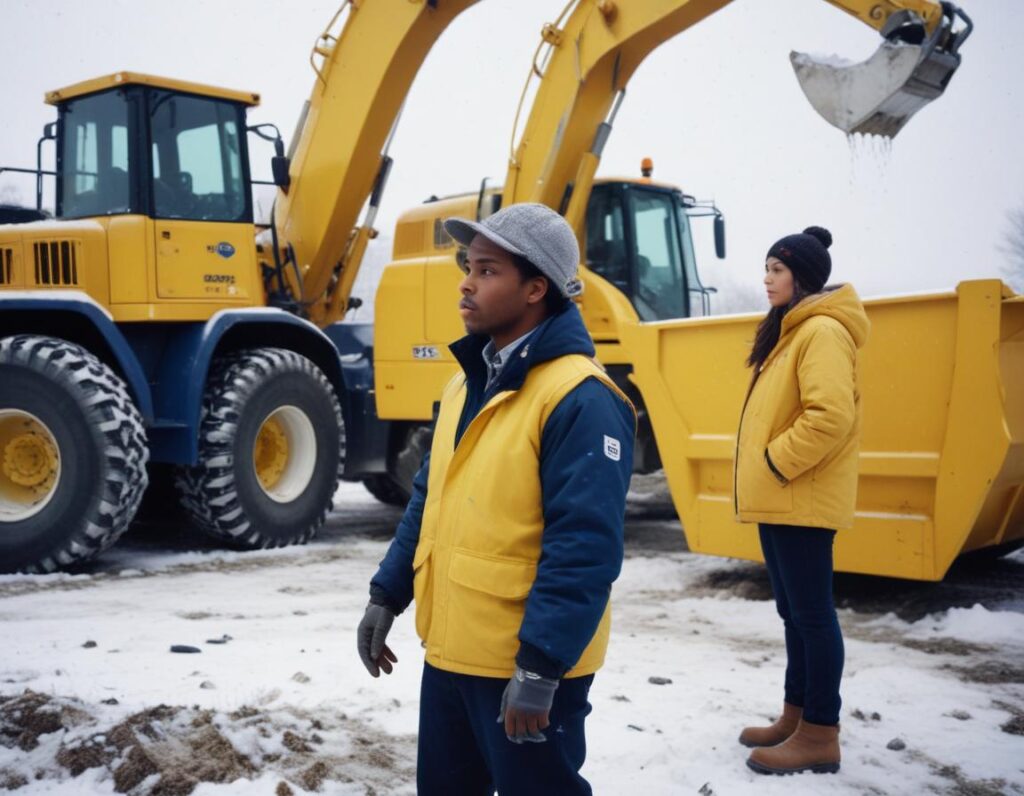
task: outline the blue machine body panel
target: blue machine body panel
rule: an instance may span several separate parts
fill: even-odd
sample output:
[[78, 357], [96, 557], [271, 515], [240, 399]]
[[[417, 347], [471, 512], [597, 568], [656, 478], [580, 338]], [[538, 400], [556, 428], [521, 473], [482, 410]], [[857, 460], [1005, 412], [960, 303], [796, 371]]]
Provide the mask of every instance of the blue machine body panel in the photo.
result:
[[[0, 336], [28, 333], [57, 337], [78, 343], [98, 356], [124, 379], [147, 425], [151, 461], [186, 465], [195, 464], [198, 458], [198, 435], [204, 387], [215, 355], [254, 347], [281, 347], [302, 353], [322, 370], [342, 400], [344, 418], [347, 428], [360, 421], [352, 417], [347, 380], [363, 392], [368, 382], [372, 391], [372, 345], [368, 364], [354, 361], [351, 374], [343, 373], [342, 360], [333, 339], [307, 321], [275, 308], [220, 311], [205, 322], [115, 323], [104, 309], [84, 294], [62, 291], [47, 295], [14, 293], [0, 297]], [[361, 330], [361, 338], [342, 333], [339, 337], [353, 352], [366, 332]]]
[[386, 472], [395, 424], [380, 420], [376, 412], [373, 363], [373, 327], [371, 323], [338, 323], [325, 328], [324, 332], [331, 340], [339, 352], [345, 389], [339, 393], [346, 425], [346, 446], [343, 476], [344, 480], [359, 480], [368, 476]]

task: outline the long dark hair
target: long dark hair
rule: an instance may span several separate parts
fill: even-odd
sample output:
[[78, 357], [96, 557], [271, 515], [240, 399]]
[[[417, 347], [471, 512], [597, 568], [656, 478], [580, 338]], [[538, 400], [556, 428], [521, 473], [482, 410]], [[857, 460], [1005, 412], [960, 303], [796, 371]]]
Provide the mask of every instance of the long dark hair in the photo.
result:
[[794, 294], [788, 305], [777, 307], [772, 306], [757, 328], [751, 352], [746, 363], [748, 367], [752, 367], [756, 376], [758, 370], [767, 358], [778, 342], [781, 332], [784, 316], [803, 299], [810, 294], [799, 281], [794, 273], [793, 278]]

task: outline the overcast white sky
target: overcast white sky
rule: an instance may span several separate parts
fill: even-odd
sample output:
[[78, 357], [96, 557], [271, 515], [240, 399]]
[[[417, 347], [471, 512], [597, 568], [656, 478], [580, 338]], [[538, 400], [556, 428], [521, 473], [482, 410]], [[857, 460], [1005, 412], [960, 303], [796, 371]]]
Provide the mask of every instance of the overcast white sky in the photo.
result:
[[[962, 0], [977, 29], [962, 51], [964, 62], [945, 95], [914, 117], [886, 154], [866, 145], [853, 150], [844, 135], [821, 120], [806, 102], [788, 63], [790, 49], [864, 59], [877, 47], [877, 34], [821, 0], [738, 0], [653, 52], [632, 80], [599, 173], [636, 175], [641, 157], [653, 157], [657, 176], [703, 198], [715, 198], [728, 217], [729, 257], [717, 262], [706, 237], [698, 253], [707, 284], [759, 283], [765, 250], [777, 237], [815, 223], [832, 229], [834, 280], [852, 281], [865, 295], [949, 287], [961, 279], [998, 275], [1006, 258], [998, 249], [1007, 229], [1006, 211], [1024, 204], [1024, 47], [1024, 4], [1016, 0]], [[42, 101], [44, 91], [100, 74], [130, 69], [261, 92], [264, 103], [249, 115], [252, 122], [275, 121], [288, 137], [312, 84], [308, 50], [337, 7], [335, 0], [289, 4], [268, 0], [89, 0], [0, 0], [0, 16], [6, 44], [0, 51], [5, 128], [0, 143], [0, 164], [30, 166], [41, 127], [55, 115]], [[563, 0], [483, 0], [456, 20], [436, 45], [413, 86], [392, 151], [396, 163], [377, 225], [389, 237], [399, 212], [431, 195], [475, 189], [483, 176], [504, 177], [514, 111], [541, 26], [557, 16]], [[269, 145], [254, 149], [255, 175], [268, 176]], [[15, 180], [24, 201], [34, 197], [31, 179]]]

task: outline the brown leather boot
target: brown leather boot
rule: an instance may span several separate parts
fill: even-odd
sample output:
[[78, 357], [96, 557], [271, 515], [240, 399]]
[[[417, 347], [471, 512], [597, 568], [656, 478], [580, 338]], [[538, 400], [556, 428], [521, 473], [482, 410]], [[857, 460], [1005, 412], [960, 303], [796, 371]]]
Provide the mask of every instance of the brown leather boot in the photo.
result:
[[748, 758], [747, 765], [756, 772], [766, 774], [787, 774], [808, 771], [816, 773], [837, 773], [840, 767], [839, 726], [830, 726], [807, 723], [801, 720], [795, 732], [785, 741], [777, 746], [755, 749]]
[[784, 702], [783, 713], [772, 725], [765, 727], [750, 727], [744, 728], [739, 737], [739, 742], [743, 745], [750, 748], [774, 746], [783, 742], [796, 730], [803, 713], [803, 708]]

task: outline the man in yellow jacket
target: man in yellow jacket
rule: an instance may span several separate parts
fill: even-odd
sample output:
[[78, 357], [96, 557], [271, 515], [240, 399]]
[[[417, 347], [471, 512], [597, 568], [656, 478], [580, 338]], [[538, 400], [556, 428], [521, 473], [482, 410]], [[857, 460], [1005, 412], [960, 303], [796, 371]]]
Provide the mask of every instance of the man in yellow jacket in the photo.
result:
[[431, 450], [414, 482], [414, 493], [387, 554], [371, 581], [370, 601], [357, 635], [360, 655], [371, 675], [390, 672], [396, 657], [384, 642], [394, 617], [415, 598], [417, 631], [426, 649], [421, 694], [417, 781], [419, 794], [586, 794], [592, 791], [579, 772], [585, 757], [584, 719], [589, 712], [588, 693], [594, 674], [603, 662], [610, 626], [609, 595], [622, 563], [625, 498], [631, 473], [635, 417], [631, 404], [593, 360], [594, 347], [571, 297], [581, 290], [576, 274], [579, 256], [575, 235], [561, 216], [543, 205], [525, 204], [505, 208], [481, 222], [449, 218], [444, 228], [465, 250], [460, 308], [468, 336], [450, 346], [462, 369], [444, 389]]

